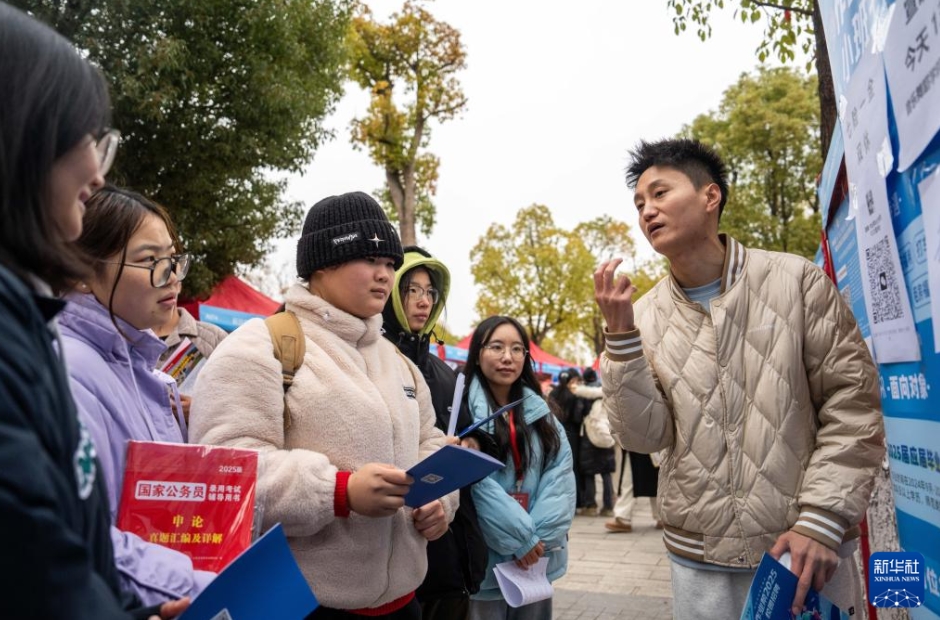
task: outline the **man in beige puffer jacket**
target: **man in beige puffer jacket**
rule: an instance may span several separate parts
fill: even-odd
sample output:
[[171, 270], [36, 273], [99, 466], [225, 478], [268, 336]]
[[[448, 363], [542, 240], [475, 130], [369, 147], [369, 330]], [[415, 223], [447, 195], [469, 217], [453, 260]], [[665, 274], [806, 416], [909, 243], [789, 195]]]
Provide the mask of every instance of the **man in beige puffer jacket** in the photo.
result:
[[596, 298], [607, 323], [606, 352], [602, 360], [606, 406], [613, 434], [624, 449], [640, 452], [666, 451], [660, 471], [659, 498], [671, 565], [676, 619], [739, 617], [753, 572], [765, 550], [777, 557], [788, 551], [801, 582], [792, 606], [801, 608], [808, 587], [821, 590], [843, 608], [863, 605], [860, 580], [851, 556], [884, 450], [877, 372], [854, 319], [834, 285], [815, 265], [795, 255], [746, 249], [732, 238], [718, 234], [719, 218], [727, 198], [726, 167], [713, 150], [693, 140], [664, 140], [637, 146], [627, 172], [642, 231], [654, 249], [670, 261], [670, 274], [633, 306], [634, 287], [626, 275], [615, 276], [620, 259], [603, 263], [595, 273]]

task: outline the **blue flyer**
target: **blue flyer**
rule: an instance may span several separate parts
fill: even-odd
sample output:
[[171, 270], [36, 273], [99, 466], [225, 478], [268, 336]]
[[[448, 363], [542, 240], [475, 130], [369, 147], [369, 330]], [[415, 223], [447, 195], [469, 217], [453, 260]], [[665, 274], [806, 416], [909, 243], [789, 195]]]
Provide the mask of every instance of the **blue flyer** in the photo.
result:
[[786, 566], [765, 553], [753, 579], [740, 620], [775, 620], [795, 618], [799, 620], [849, 620], [850, 616], [814, 590], [810, 589], [805, 601], [803, 612], [796, 616], [792, 615], [790, 608], [797, 589], [798, 579]]
[[290, 550], [281, 525], [277, 524], [248, 548], [219, 574], [180, 617], [180, 620], [251, 620], [259, 618], [277, 618], [283, 620], [302, 620], [318, 607], [318, 603]]
[[420, 507], [453, 491], [476, 482], [504, 466], [502, 462], [476, 450], [454, 445], [445, 445], [406, 472], [415, 479], [405, 497], [405, 505], [412, 507]]

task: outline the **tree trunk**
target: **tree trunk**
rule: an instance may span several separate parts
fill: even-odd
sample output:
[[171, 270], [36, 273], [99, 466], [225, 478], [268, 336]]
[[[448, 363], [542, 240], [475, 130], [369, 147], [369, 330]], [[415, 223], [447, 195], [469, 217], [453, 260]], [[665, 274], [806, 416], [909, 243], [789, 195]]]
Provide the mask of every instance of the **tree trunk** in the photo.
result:
[[405, 168], [402, 174], [403, 179], [404, 199], [403, 208], [400, 213], [400, 232], [402, 246], [417, 245], [415, 228], [416, 222], [416, 216], [415, 212], [416, 208], [416, 182], [413, 162], [409, 163]]
[[396, 214], [400, 222], [401, 222], [405, 201], [405, 195], [401, 177], [401, 171], [393, 168], [386, 168], [386, 179], [389, 192]]
[[819, 0], [813, 3], [813, 24], [816, 42], [816, 57], [815, 61], [818, 79], [818, 93], [820, 105], [820, 143], [822, 159], [825, 161], [838, 117], [832, 73], [819, 5]]

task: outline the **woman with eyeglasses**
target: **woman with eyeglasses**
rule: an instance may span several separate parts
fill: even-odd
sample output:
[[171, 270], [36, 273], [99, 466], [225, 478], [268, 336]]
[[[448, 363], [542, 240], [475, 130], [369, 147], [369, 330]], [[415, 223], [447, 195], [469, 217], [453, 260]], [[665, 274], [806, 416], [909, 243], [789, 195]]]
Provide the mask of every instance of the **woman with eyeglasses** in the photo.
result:
[[542, 559], [546, 558], [548, 579], [552, 582], [565, 574], [567, 566], [567, 534], [574, 515], [576, 494], [571, 451], [563, 429], [543, 397], [529, 357], [529, 339], [523, 327], [513, 317], [493, 316], [481, 322], [472, 334], [465, 371], [468, 382], [464, 402], [474, 421], [483, 420], [499, 407], [521, 400], [508, 414], [484, 425], [481, 429], [488, 433], [487, 441], [471, 442], [505, 463], [505, 467], [472, 486], [472, 494], [483, 534], [489, 548], [488, 567], [480, 591], [471, 597], [470, 620], [552, 620], [551, 598], [515, 608], [510, 607], [503, 597], [494, 572], [495, 564], [512, 561], [521, 568], [529, 569]]
[[[435, 327], [443, 312], [450, 285], [450, 272], [444, 264], [419, 247], [409, 246], [404, 248], [404, 262], [395, 275], [395, 282], [383, 313], [384, 336], [419, 368], [429, 388], [436, 416], [436, 426], [444, 432], [448, 427], [456, 382], [455, 372], [430, 349]], [[421, 606], [423, 620], [462, 620], [468, 617], [470, 595], [478, 591], [486, 568], [487, 552], [480, 530], [469, 486], [460, 490], [460, 506], [448, 531], [440, 538], [427, 544], [428, 572], [416, 595]], [[458, 430], [467, 427], [472, 421], [465, 409], [458, 418]]]
[[[82, 232], [76, 244], [90, 262], [91, 273], [81, 278], [64, 298], [69, 302], [60, 320], [72, 389], [81, 417], [96, 445], [110, 500], [112, 524], [120, 501], [127, 441], [134, 440], [181, 443], [186, 441], [186, 425], [181, 413], [174, 416], [167, 388], [176, 386], [171, 378], [153, 369], [166, 346], [151, 330], [163, 324], [176, 311], [177, 297], [190, 264], [190, 256], [176, 253], [177, 237], [166, 209], [135, 192], [108, 186], [94, 194], [86, 204]], [[214, 573], [194, 570], [189, 556], [112, 528], [115, 557], [125, 585], [147, 603], [171, 597], [195, 596], [212, 580]]]
[[139, 599], [122, 591], [112, 546], [107, 491], [92, 439], [78, 417], [68, 382], [56, 318], [65, 304], [53, 296], [72, 280], [88, 277], [91, 272], [71, 243], [81, 234], [85, 202], [103, 183], [118, 145], [118, 132], [109, 131], [110, 102], [104, 77], [59, 34], [16, 9], [0, 1], [0, 82], [6, 90], [0, 101], [0, 340], [0, 527], [5, 539], [0, 554], [4, 618], [42, 620], [62, 618], [108, 620], [179, 615], [189, 603], [179, 600], [142, 610]]

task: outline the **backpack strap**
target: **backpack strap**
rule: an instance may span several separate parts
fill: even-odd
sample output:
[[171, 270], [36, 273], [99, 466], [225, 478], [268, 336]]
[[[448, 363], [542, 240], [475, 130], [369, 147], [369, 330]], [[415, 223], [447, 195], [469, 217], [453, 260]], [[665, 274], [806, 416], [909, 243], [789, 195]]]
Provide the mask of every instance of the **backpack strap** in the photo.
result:
[[291, 424], [291, 415], [287, 399], [287, 392], [292, 384], [296, 373], [302, 365], [305, 353], [305, 338], [298, 319], [293, 312], [286, 310], [270, 316], [264, 319], [272, 340], [274, 357], [281, 362], [284, 397], [284, 405], [283, 414], [285, 435]]

